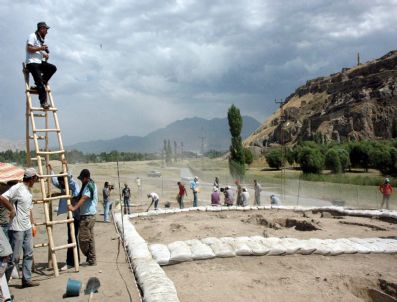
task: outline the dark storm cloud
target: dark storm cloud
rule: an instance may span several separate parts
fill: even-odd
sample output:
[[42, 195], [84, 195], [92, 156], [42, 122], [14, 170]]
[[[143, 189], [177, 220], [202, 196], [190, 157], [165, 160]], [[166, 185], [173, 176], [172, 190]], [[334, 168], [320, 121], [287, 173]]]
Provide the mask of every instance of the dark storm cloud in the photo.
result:
[[20, 64], [24, 57], [24, 42], [39, 20], [46, 20], [51, 27], [47, 40], [51, 49], [51, 60], [59, 67], [52, 83], [67, 144], [88, 139], [112, 137], [125, 134], [136, 135], [144, 134], [177, 119], [194, 116], [209, 117], [224, 117], [232, 102], [240, 107], [243, 114], [252, 115], [262, 121], [275, 109], [274, 98], [284, 98], [308, 79], [338, 71], [343, 67], [353, 65], [358, 51], [364, 61], [378, 57], [395, 48], [397, 1], [182, 1], [77, 1], [38, 1], [33, 4], [23, 1], [0, 1], [1, 28], [4, 42], [0, 50], [1, 57], [6, 59], [0, 77], [0, 88], [4, 95], [1, 104], [0, 126], [2, 137], [23, 138], [24, 98]]

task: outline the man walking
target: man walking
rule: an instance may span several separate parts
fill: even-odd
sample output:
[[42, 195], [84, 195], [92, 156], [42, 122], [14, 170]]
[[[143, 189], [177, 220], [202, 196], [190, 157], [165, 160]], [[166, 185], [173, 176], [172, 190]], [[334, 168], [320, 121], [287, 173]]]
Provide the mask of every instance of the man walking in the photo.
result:
[[[77, 199], [80, 191], [80, 188], [76, 180], [69, 173], [68, 177], [68, 182], [69, 188], [71, 195], [71, 204], [74, 205], [77, 203]], [[80, 211], [76, 210], [73, 214], [74, 222], [73, 220], [74, 227], [74, 231], [75, 241], [77, 245], [78, 257], [80, 260], [79, 245], [78, 236], [79, 232], [80, 216]], [[53, 185], [61, 191], [60, 194], [64, 195], [66, 194], [65, 187], [64, 176], [59, 176], [57, 177], [53, 176], [51, 179]], [[75, 266], [73, 252], [73, 248], [71, 247], [67, 249], [66, 263], [61, 269], [61, 271], [64, 271]], [[63, 198], [59, 200], [58, 211], [58, 215], [64, 214], [68, 212], [67, 203], [67, 199]], [[70, 225], [68, 222], [67, 226], [68, 244], [72, 243], [72, 238], [70, 232]], [[49, 163], [48, 166], [51, 174], [54, 175], [54, 171]], [[63, 164], [67, 165], [66, 160]]]
[[255, 204], [259, 206], [261, 205], [260, 196], [262, 189], [261, 185], [258, 183], [256, 179], [254, 179], [254, 183], [255, 199]]
[[122, 191], [122, 195], [124, 203], [124, 214], [130, 214], [130, 203], [129, 205], [131, 193], [130, 189], [127, 184], [124, 184], [124, 187]]
[[199, 185], [198, 180], [200, 179], [196, 176], [195, 176], [193, 181], [190, 184], [190, 189], [192, 190], [193, 194], [193, 207], [197, 207], [198, 205], [198, 197]]
[[26, 66], [29, 71], [32, 75], [34, 80], [37, 87], [40, 103], [44, 109], [48, 109], [50, 105], [47, 101], [47, 95], [45, 87], [52, 76], [57, 70], [56, 66], [47, 62], [49, 55], [49, 50], [44, 40], [47, 34], [49, 28], [44, 21], [37, 24], [37, 29], [35, 33], [30, 34], [27, 41], [26, 50]]
[[379, 186], [379, 190], [383, 195], [382, 204], [381, 202], [381, 207], [382, 209], [385, 203], [386, 205], [386, 209], [389, 209], [389, 203], [390, 197], [393, 192], [393, 189], [390, 183], [390, 182], [389, 178], [385, 178], [384, 181], [384, 183]]
[[80, 208], [80, 215], [79, 236], [80, 248], [82, 252], [87, 258], [87, 264], [93, 266], [91, 265], [96, 265], [96, 256], [94, 234], [95, 217], [97, 210], [96, 210], [98, 199], [97, 188], [95, 183], [90, 177], [90, 171], [87, 169], [83, 169], [80, 173], [78, 178], [82, 183], [82, 188], [79, 195], [79, 200], [75, 206], [71, 205], [68, 206], [68, 209], [73, 212]]
[[185, 187], [182, 183], [183, 182], [177, 182], [179, 190], [179, 192], [177, 198], [177, 199], [180, 209], [183, 209], [184, 207], [184, 197], [187, 196], [186, 188]]
[[240, 180], [236, 180], [235, 183], [237, 187], [236, 192], [237, 192], [236, 203], [237, 206], [242, 206], [242, 200], [241, 196], [242, 192], [242, 188], [240, 182]]
[[32, 199], [32, 195], [29, 191], [37, 180], [37, 171], [33, 168], [27, 168], [24, 173], [23, 182], [17, 184], [12, 187], [0, 197], [1, 203], [7, 207], [7, 203], [11, 203], [13, 207], [10, 217], [9, 235], [10, 243], [13, 253], [8, 265], [6, 272], [7, 281], [9, 279], [14, 267], [18, 265], [21, 253], [23, 250], [22, 287], [31, 287], [38, 286], [40, 283], [32, 281], [33, 248], [32, 231], [32, 225], [34, 224], [32, 210], [33, 206]]

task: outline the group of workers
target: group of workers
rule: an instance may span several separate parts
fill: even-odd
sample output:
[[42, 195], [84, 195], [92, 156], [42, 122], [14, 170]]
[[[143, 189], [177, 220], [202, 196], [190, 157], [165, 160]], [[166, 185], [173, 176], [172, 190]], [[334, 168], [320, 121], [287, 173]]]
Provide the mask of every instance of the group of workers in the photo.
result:
[[[33, 208], [33, 198], [31, 190], [38, 178], [38, 174], [34, 168], [27, 168], [24, 172], [22, 182], [10, 183], [7, 189], [0, 197], [0, 205], [2, 206], [1, 217], [2, 222], [0, 230], [0, 255], [1, 259], [0, 270], [0, 279], [4, 274], [8, 283], [15, 268], [18, 276], [18, 270], [20, 259], [20, 255], [23, 254], [22, 263], [22, 287], [34, 287], [40, 284], [32, 279], [33, 253], [33, 238], [36, 234], [36, 228], [34, 223]], [[67, 177], [71, 198], [71, 204], [66, 203], [68, 199], [61, 197], [57, 211], [58, 215], [71, 211], [73, 214], [75, 231], [74, 238], [78, 248], [86, 258], [86, 265], [96, 265], [96, 256], [94, 234], [94, 229], [97, 203], [98, 199], [97, 188], [95, 183], [91, 178], [89, 169], [83, 169], [78, 177], [81, 183], [80, 186], [70, 173]], [[47, 165], [53, 176], [51, 180], [54, 186], [60, 190], [59, 195], [69, 195], [65, 190], [65, 176], [55, 176], [53, 171], [51, 165]], [[62, 271], [75, 266], [72, 247], [67, 250], [65, 266], [61, 268]], [[73, 239], [70, 233], [70, 228], [68, 223], [68, 243], [72, 243]], [[0, 291], [0, 302], [2, 296]], [[80, 255], [78, 252], [79, 260], [80, 262]], [[4, 220], [7, 216], [8, 220]]]

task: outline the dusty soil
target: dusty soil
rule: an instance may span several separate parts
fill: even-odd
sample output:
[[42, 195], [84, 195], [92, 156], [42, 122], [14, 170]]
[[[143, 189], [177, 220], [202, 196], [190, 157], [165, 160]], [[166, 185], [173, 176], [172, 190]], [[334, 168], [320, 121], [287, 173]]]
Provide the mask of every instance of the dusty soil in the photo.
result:
[[[95, 234], [97, 258], [97, 266], [80, 266], [80, 271], [76, 273], [74, 269], [70, 269], [66, 272], [60, 272], [60, 277], [54, 277], [53, 271], [48, 269], [47, 254], [47, 248], [38, 248], [34, 249], [34, 255], [36, 272], [33, 275], [33, 280], [41, 282], [39, 287], [21, 289], [21, 279], [14, 279], [10, 281], [9, 287], [11, 292], [15, 297], [15, 301], [21, 302], [26, 301], [48, 302], [61, 301], [66, 291], [66, 286], [68, 278], [80, 280], [83, 283], [82, 288], [84, 290], [87, 282], [90, 277], [97, 277], [100, 281], [101, 285], [98, 293], [94, 294], [92, 301], [130, 301], [129, 297], [131, 296], [133, 301], [139, 301], [139, 292], [135, 285], [135, 280], [125, 260], [123, 249], [121, 248], [119, 256], [117, 256], [118, 250], [118, 243], [117, 236], [113, 223], [103, 223], [103, 216], [98, 213], [94, 230]], [[54, 227], [54, 237], [57, 245], [64, 244], [67, 242], [67, 234], [66, 225], [62, 224]], [[34, 239], [35, 243], [46, 242], [46, 230], [41, 226], [38, 230], [38, 234]], [[66, 258], [66, 250], [61, 250], [57, 252], [57, 259], [60, 267], [62, 267]], [[88, 301], [88, 296], [81, 292], [79, 297], [66, 298], [66, 301]], [[38, 206], [35, 210], [36, 221], [41, 220], [42, 212], [42, 207]], [[85, 261], [85, 257], [81, 254], [81, 263]], [[98, 210], [102, 212], [99, 205]]]
[[[217, 301], [221, 302], [244, 301], [393, 301], [381, 287], [381, 280], [397, 286], [397, 255], [365, 255], [356, 254], [331, 257], [318, 255], [264, 256], [235, 257], [231, 258], [188, 262], [162, 267], [174, 283], [181, 301]], [[139, 233], [149, 242], [169, 243], [174, 241], [208, 237], [261, 235], [282, 237], [286, 236], [305, 239], [310, 238], [371, 237], [396, 236], [397, 232], [397, 224], [381, 221], [377, 219], [343, 216], [337, 218], [328, 213], [295, 213], [288, 211], [270, 210], [264, 211], [193, 212], [132, 219]]]
[[197, 238], [231, 236], [250, 236], [259, 235], [281, 237], [291, 237], [303, 239], [312, 238], [322, 238], [371, 237], [396, 236], [397, 232], [397, 223], [386, 222], [376, 219], [346, 216], [334, 216], [328, 213], [322, 213], [312, 214], [312, 212], [299, 213], [290, 211], [275, 210], [254, 211], [196, 212], [192, 212], [146, 217], [139, 217], [132, 220], [138, 232], [150, 243], [168, 243], [178, 240], [185, 240]]

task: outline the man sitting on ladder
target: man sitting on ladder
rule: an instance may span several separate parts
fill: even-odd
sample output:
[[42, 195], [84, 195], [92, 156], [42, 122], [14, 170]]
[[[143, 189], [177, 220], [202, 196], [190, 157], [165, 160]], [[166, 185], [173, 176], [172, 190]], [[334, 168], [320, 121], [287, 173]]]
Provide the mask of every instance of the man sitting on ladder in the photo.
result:
[[44, 41], [46, 35], [49, 28], [44, 21], [37, 24], [37, 29], [35, 33], [30, 34], [27, 41], [26, 50], [26, 66], [29, 71], [32, 75], [34, 80], [37, 87], [39, 98], [42, 108], [49, 109], [50, 105], [47, 101], [47, 96], [46, 92], [45, 87], [52, 76], [57, 70], [56, 66], [47, 62], [49, 55], [49, 50], [47, 46]]

